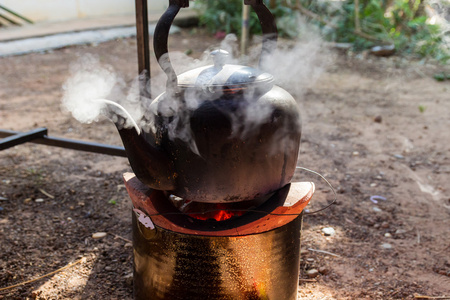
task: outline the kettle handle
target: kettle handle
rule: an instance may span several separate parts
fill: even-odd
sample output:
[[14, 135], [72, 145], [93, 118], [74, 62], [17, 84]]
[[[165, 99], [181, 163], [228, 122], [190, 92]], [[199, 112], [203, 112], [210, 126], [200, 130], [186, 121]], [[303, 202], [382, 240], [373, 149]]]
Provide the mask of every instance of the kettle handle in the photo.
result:
[[[168, 39], [170, 28], [174, 19], [182, 7], [189, 7], [189, 0], [169, 0], [169, 6], [159, 20], [155, 28], [153, 44], [156, 58], [159, 64], [168, 77], [166, 86], [168, 91], [172, 91], [178, 85], [177, 76], [172, 66], [168, 53]], [[278, 35], [278, 33], [274, 17], [268, 8], [264, 4], [263, 0], [244, 0], [244, 4], [252, 6], [258, 17], [263, 33], [263, 38], [261, 54], [259, 64], [261, 69], [263, 63], [275, 49]]]

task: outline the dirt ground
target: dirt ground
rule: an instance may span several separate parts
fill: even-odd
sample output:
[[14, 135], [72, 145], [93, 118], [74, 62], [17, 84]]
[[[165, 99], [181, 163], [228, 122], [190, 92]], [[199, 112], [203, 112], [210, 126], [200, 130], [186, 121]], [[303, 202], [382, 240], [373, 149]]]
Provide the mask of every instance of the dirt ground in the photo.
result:
[[[398, 57], [380, 58], [363, 55], [357, 56], [330, 50], [327, 55], [332, 61], [313, 86], [308, 87], [300, 99], [303, 128], [302, 142], [298, 165], [318, 171], [325, 175], [338, 191], [338, 202], [326, 211], [306, 216], [302, 233], [301, 272], [298, 299], [414, 299], [417, 295], [436, 296], [450, 296], [450, 96], [450, 83], [434, 81], [432, 75], [449, 69], [435, 64], [412, 61]], [[122, 173], [130, 171], [127, 159], [28, 143], [0, 152], [0, 299], [132, 299], [132, 277], [131, 204], [122, 182]], [[107, 120], [87, 125], [80, 124], [69, 114], [61, 110], [62, 84], [68, 78], [68, 65], [86, 52], [98, 55], [102, 63], [112, 65], [129, 84], [137, 74], [136, 39], [123, 39], [95, 45], [78, 46], [42, 53], [0, 58], [0, 129], [26, 131], [39, 127], [47, 127], [51, 136], [88, 140], [107, 144], [122, 145], [113, 125]], [[205, 51], [205, 46], [219, 44], [215, 37], [184, 30], [171, 39], [171, 49], [183, 51], [190, 49], [194, 57]], [[317, 190], [308, 209], [312, 211], [323, 206], [332, 199], [332, 194], [320, 178], [300, 171], [294, 180], [316, 182]], [[8, 289], [4, 288], [40, 277], [64, 267], [68, 268], [35, 281]], [[320, 270], [319, 275], [312, 279], [305, 273], [312, 269]], [[321, 230], [331, 226], [335, 231], [335, 235], [327, 236]], [[107, 232], [106, 236], [97, 240], [91, 236], [97, 232]], [[371, 196], [383, 196], [386, 200], [371, 201]], [[153, 72], [157, 72], [156, 64], [152, 60]]]

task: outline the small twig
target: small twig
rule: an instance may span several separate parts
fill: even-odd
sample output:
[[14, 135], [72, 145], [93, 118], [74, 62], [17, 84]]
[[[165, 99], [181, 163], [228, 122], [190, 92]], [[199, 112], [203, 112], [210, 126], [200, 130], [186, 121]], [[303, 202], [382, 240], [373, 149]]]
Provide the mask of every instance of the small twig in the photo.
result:
[[302, 282], [317, 282], [317, 280], [313, 279], [301, 279], [300, 277], [299, 281]]
[[421, 240], [421, 238], [419, 230], [417, 230], [417, 244], [420, 244]]
[[310, 251], [326, 254], [331, 255], [337, 257], [341, 257], [341, 256], [327, 251], [314, 249], [308, 248], [309, 252]]
[[297, 2], [295, 6], [290, 4], [289, 4], [286, 0], [284, 4], [288, 7], [295, 10], [295, 9], [300, 11], [301, 13], [326, 25], [334, 29], [337, 29], [337, 26], [328, 22], [323, 18], [319, 15], [307, 9], [302, 5], [298, 2]]
[[55, 197], [44, 190], [40, 188], [39, 187], [39, 191], [43, 194], [52, 199], [56, 198]]
[[127, 242], [132, 243], [132, 241], [123, 237], [120, 236], [113, 233], [109, 233], [112, 235], [116, 238], [122, 239], [122, 240]]
[[357, 32], [361, 32], [360, 20], [359, 13], [359, 0], [354, 0], [355, 19], [355, 31]]
[[0, 288], [0, 292], [3, 291], [14, 288], [30, 283], [37, 281], [41, 279], [55, 274], [59, 272], [69, 268], [84, 261], [85, 259], [86, 258], [81, 258], [81, 259], [77, 261], [66, 266], [51, 272], [38, 277], [37, 278], [26, 281], [10, 286], [2, 288]]
[[354, 34], [366, 39], [369, 40], [377, 42], [382, 42], [384, 41], [380, 39], [372, 36], [361, 31], [355, 30], [353, 32]]
[[426, 296], [424, 295], [414, 294], [414, 298], [417, 299], [450, 299], [450, 296]]

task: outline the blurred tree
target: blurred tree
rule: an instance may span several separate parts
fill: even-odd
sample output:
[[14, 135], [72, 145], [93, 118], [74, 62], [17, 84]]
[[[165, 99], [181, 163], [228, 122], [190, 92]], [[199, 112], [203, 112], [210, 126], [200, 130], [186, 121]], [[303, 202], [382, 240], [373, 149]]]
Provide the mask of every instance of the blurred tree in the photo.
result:
[[[442, 30], [438, 24], [431, 22], [425, 10], [428, 1], [422, 0], [349, 0], [343, 1], [321, 0], [265, 0], [266, 5], [270, 8], [276, 19], [280, 35], [289, 38], [296, 38], [300, 32], [298, 22], [299, 14], [308, 18], [321, 29], [325, 38], [331, 41], [351, 43], [355, 50], [363, 50], [378, 45], [393, 45], [399, 53], [418, 55], [422, 57], [432, 57], [444, 63], [450, 58], [449, 32]], [[196, 7], [201, 11], [200, 22], [213, 32], [221, 31], [240, 34], [242, 11], [242, 0], [218, 0], [214, 1], [196, 0]], [[260, 29], [256, 15], [252, 13], [249, 20], [250, 34], [260, 34]], [[445, 6], [450, 7], [450, 0], [438, 0]]]

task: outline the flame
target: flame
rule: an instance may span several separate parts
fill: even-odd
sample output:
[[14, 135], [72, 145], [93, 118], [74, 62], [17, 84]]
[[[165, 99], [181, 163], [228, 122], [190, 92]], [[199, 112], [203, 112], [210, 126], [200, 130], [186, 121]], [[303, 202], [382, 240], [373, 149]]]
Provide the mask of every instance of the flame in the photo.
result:
[[213, 219], [217, 221], [223, 221], [231, 218], [234, 216], [239, 216], [243, 215], [244, 211], [228, 211], [225, 209], [225, 205], [217, 204], [216, 208], [213, 210], [209, 211], [205, 213], [190, 214], [188, 215], [192, 217], [200, 220], [204, 220]]

